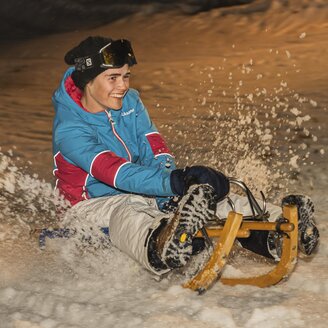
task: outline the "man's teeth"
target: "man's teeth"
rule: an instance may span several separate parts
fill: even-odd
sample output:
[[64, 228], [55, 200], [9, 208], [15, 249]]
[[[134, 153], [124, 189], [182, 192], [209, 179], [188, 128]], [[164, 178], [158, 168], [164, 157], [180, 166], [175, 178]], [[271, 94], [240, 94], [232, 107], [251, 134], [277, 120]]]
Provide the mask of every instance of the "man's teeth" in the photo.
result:
[[118, 98], [123, 98], [124, 94], [112, 94], [111, 97]]

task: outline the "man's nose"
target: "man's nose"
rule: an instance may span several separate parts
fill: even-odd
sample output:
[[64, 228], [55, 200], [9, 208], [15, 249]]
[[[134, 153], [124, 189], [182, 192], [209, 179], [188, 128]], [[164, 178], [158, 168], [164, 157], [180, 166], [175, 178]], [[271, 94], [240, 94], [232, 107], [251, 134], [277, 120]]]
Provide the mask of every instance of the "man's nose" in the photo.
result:
[[118, 79], [118, 87], [123, 89], [127, 89], [128, 87], [128, 82], [124, 80], [124, 78], [122, 77]]

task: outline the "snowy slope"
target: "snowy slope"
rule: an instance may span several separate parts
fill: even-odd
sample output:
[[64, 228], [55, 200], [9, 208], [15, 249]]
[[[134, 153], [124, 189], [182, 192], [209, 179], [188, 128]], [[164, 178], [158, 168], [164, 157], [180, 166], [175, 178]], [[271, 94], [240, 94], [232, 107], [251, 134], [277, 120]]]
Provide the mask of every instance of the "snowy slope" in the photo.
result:
[[[185, 278], [178, 274], [172, 274], [159, 281], [124, 254], [114, 248], [96, 249], [78, 246], [71, 240], [48, 240], [46, 250], [40, 251], [35, 240], [30, 238], [28, 226], [33, 223], [23, 223], [24, 217], [18, 208], [19, 202], [16, 202], [16, 213], [3, 213], [1, 219], [1, 264], [0, 317], [1, 327], [166, 327], [194, 327], [259, 327], [265, 324], [268, 327], [324, 327], [327, 314], [328, 279], [327, 274], [327, 223], [323, 220], [328, 211], [327, 205], [320, 208], [319, 224], [322, 234], [322, 243], [319, 251], [312, 260], [300, 259], [296, 270], [288, 281], [267, 289], [243, 286], [232, 287], [224, 286], [219, 282], [204, 295], [200, 296], [189, 290], [184, 289], [179, 285]], [[50, 186], [33, 178], [26, 182], [17, 172], [7, 175], [7, 191], [11, 185], [18, 193], [22, 188], [31, 195], [39, 197], [37, 202], [45, 204], [44, 211], [48, 211], [46, 204]], [[322, 204], [323, 190], [319, 189], [313, 196], [316, 203]], [[15, 220], [8, 220], [11, 214], [15, 215]], [[26, 196], [19, 200], [26, 204]], [[14, 178], [8, 183], [9, 177]]]

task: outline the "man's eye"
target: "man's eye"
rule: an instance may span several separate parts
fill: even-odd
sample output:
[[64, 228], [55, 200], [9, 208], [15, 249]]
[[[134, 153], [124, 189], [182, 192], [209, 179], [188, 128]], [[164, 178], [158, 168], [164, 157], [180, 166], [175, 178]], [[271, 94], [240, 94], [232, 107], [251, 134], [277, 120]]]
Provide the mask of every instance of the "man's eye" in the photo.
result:
[[115, 81], [117, 79], [115, 78], [117, 77], [114, 76], [110, 77], [111, 82], [112, 81]]
[[130, 77], [130, 75], [128, 75], [124, 76], [125, 79], [129, 79]]

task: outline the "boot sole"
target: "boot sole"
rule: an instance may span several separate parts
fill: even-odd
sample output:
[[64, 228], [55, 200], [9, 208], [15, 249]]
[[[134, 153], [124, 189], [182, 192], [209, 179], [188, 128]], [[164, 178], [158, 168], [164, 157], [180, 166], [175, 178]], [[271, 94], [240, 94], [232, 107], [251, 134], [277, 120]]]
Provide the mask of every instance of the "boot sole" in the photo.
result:
[[314, 205], [312, 201], [309, 197], [302, 195], [290, 195], [283, 198], [282, 202], [282, 206], [287, 205], [295, 205], [298, 207], [299, 225], [299, 248], [301, 252], [307, 255], [311, 255], [318, 245], [319, 241], [319, 232], [316, 226], [314, 218]]
[[178, 218], [174, 224], [173, 231], [174, 231], [171, 237], [164, 246], [161, 258], [165, 259], [165, 263], [172, 268], [177, 268], [186, 264], [192, 254], [192, 239], [201, 228], [210, 220], [214, 213], [215, 206], [214, 197], [214, 191], [212, 187], [208, 185], [192, 185], [188, 191], [187, 195], [182, 198], [178, 211], [176, 214]]

